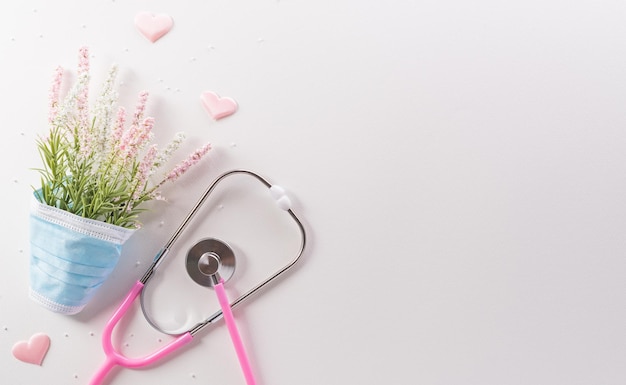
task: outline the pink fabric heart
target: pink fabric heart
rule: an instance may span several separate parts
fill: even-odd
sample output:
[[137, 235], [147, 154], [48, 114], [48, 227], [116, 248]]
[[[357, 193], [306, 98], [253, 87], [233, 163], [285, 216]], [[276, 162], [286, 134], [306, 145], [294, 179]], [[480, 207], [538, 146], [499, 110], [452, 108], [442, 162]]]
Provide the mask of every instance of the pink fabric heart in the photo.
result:
[[227, 116], [231, 115], [237, 111], [238, 107], [236, 101], [231, 98], [227, 97], [220, 97], [215, 93], [210, 91], [206, 91], [201, 94], [200, 98], [203, 105], [207, 112], [216, 120], [223, 118]]
[[41, 365], [50, 345], [50, 339], [48, 335], [41, 333], [37, 333], [30, 338], [28, 342], [24, 341], [17, 342], [12, 349], [12, 353], [14, 357], [21, 361], [32, 364]]
[[149, 12], [141, 12], [135, 16], [134, 22], [136, 27], [141, 34], [153, 43], [170, 31], [173, 25], [173, 20], [169, 15], [165, 14], [154, 15]]

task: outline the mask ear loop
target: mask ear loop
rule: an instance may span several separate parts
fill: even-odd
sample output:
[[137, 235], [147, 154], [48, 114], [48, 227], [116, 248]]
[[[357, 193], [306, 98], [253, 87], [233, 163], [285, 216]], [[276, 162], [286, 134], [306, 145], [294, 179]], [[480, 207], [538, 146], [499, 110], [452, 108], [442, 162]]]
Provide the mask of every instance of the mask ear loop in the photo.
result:
[[[256, 385], [256, 383], [248, 357], [233, 316], [229, 300], [224, 289], [224, 280], [220, 278], [218, 283], [213, 286], [216, 293], [222, 312], [226, 324], [243, 373], [246, 380], [247, 385]], [[212, 276], [213, 280], [217, 281], [217, 276]]]

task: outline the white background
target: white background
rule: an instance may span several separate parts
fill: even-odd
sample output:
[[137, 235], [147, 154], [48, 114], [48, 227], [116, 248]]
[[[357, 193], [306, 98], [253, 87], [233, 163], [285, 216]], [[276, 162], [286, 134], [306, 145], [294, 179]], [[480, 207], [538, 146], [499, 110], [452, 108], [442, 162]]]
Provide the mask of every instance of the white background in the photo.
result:
[[[289, 190], [310, 234], [310, 243], [301, 265], [280, 283], [235, 312], [260, 385], [409, 384], [626, 384], [626, 258], [626, 108], [626, 3], [617, 0], [437, 1], [260, 0], [252, 1], [25, 1], [4, 2], [0, 7], [1, 103], [2, 258], [0, 272], [0, 367], [6, 384], [85, 384], [104, 358], [100, 345], [101, 329], [121, 298], [211, 179], [234, 166], [255, 169]], [[48, 83], [57, 64], [74, 74], [77, 49], [84, 44], [91, 48], [93, 81], [101, 80], [111, 62], [119, 64], [121, 103], [130, 109], [138, 92], [146, 88], [151, 94], [148, 112], [157, 119], [156, 134], [164, 142], [179, 129], [189, 134], [184, 153], [210, 140], [215, 147], [206, 163], [166, 192], [172, 202], [144, 216], [144, 228], [130, 240], [116, 271], [90, 306], [78, 316], [62, 316], [48, 312], [28, 299], [28, 210], [32, 183], [37, 182], [35, 136], [46, 131]], [[220, 324], [170, 359], [146, 370], [119, 370], [108, 378], [110, 384], [244, 384], [224, 326]], [[53, 344], [41, 368], [12, 358], [11, 345], [40, 331], [49, 334]], [[175, 22], [171, 32], [152, 45], [136, 31], [132, 20], [139, 11], [169, 14]], [[135, 354], [150, 352], [158, 343], [159, 333], [128, 322], [115, 342]], [[207, 89], [238, 100], [238, 113], [216, 122], [203, 111], [198, 95]]]

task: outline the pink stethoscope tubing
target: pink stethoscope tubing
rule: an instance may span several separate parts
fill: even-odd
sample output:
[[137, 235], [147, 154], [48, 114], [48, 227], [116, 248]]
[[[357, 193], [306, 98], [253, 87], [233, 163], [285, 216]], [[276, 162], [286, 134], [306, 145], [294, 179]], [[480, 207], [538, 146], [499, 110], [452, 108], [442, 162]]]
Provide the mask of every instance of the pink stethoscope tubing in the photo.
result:
[[[145, 286], [138, 280], [112, 317], [105, 326], [102, 337], [102, 344], [106, 357], [105, 361], [92, 378], [89, 385], [100, 385], [108, 373], [116, 366], [121, 366], [129, 368], [137, 368], [149, 365], [155, 362], [190, 342], [194, 337], [188, 332], [184, 333], [156, 352], [140, 358], [129, 358], [116, 351], [112, 342], [112, 334], [115, 327], [128, 310], [136, 298]], [[223, 284], [222, 280], [215, 288], [218, 300], [237, 355], [245, 378], [248, 385], [255, 385], [256, 383], [245, 349], [238, 331], [226, 293]]]
[[145, 285], [139, 281], [137, 281], [122, 303], [105, 326], [102, 336], [102, 345], [107, 359], [92, 378], [89, 385], [100, 385], [110, 370], [116, 366], [121, 366], [129, 368], [137, 368], [149, 365], [155, 362], [174, 351], [190, 342], [194, 337], [188, 332], [182, 334], [162, 348], [153, 353], [143, 357], [137, 358], [129, 358], [116, 351], [112, 342], [112, 334], [115, 327], [128, 310]]
[[256, 385], [256, 381], [253, 374], [249, 360], [235, 322], [231, 307], [223, 285], [224, 283], [222, 279], [214, 288], [221, 308], [223, 313], [223, 316], [226, 324], [236, 353], [243, 373], [246, 380], [247, 385]]

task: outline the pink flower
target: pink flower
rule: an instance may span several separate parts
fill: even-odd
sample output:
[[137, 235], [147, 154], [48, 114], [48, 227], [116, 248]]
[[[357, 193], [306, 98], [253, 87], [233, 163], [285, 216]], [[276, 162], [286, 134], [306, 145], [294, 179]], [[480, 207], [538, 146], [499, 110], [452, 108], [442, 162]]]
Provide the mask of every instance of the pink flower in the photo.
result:
[[140, 197], [144, 192], [144, 187], [152, 168], [152, 165], [156, 157], [158, 151], [156, 145], [152, 145], [148, 150], [138, 167], [137, 176], [137, 181], [134, 193], [132, 199], [134, 201], [140, 198]]
[[154, 125], [154, 118], [150, 117], [144, 119], [140, 125], [132, 125], [128, 131], [124, 132], [121, 139], [119, 147], [122, 159], [134, 159], [138, 153], [140, 149], [144, 147], [152, 138], [152, 129]]
[[79, 49], [79, 56], [78, 75], [80, 76], [89, 72], [89, 52], [87, 47], [84, 46]]
[[141, 120], [142, 120], [144, 113], [149, 93], [147, 91], [143, 91], [139, 93], [139, 98], [136, 107], [131, 125], [134, 125], [139, 126]]
[[82, 130], [86, 130], [89, 124], [88, 98], [89, 90], [89, 54], [87, 46], [79, 49], [78, 84], [79, 88], [77, 98], [77, 104], [79, 123]]
[[111, 143], [117, 144], [121, 139], [124, 132], [126, 117], [126, 113], [124, 108], [120, 106], [118, 110], [113, 130], [113, 134], [112, 138]]
[[212, 144], [208, 143], [200, 148], [190, 155], [187, 159], [180, 163], [172, 170], [168, 173], [166, 177], [162, 183], [166, 181], [173, 181], [188, 171], [188, 169], [200, 161], [205, 154], [211, 149], [211, 145]]
[[63, 74], [63, 68], [59, 66], [56, 68], [49, 94], [49, 114], [48, 119], [49, 123], [52, 123], [56, 117], [58, 112], [59, 96], [60, 90]]
[[135, 139], [135, 144], [138, 149], [143, 148], [146, 144], [152, 140], [152, 130], [156, 120], [152, 117], [146, 117], [143, 121]]

